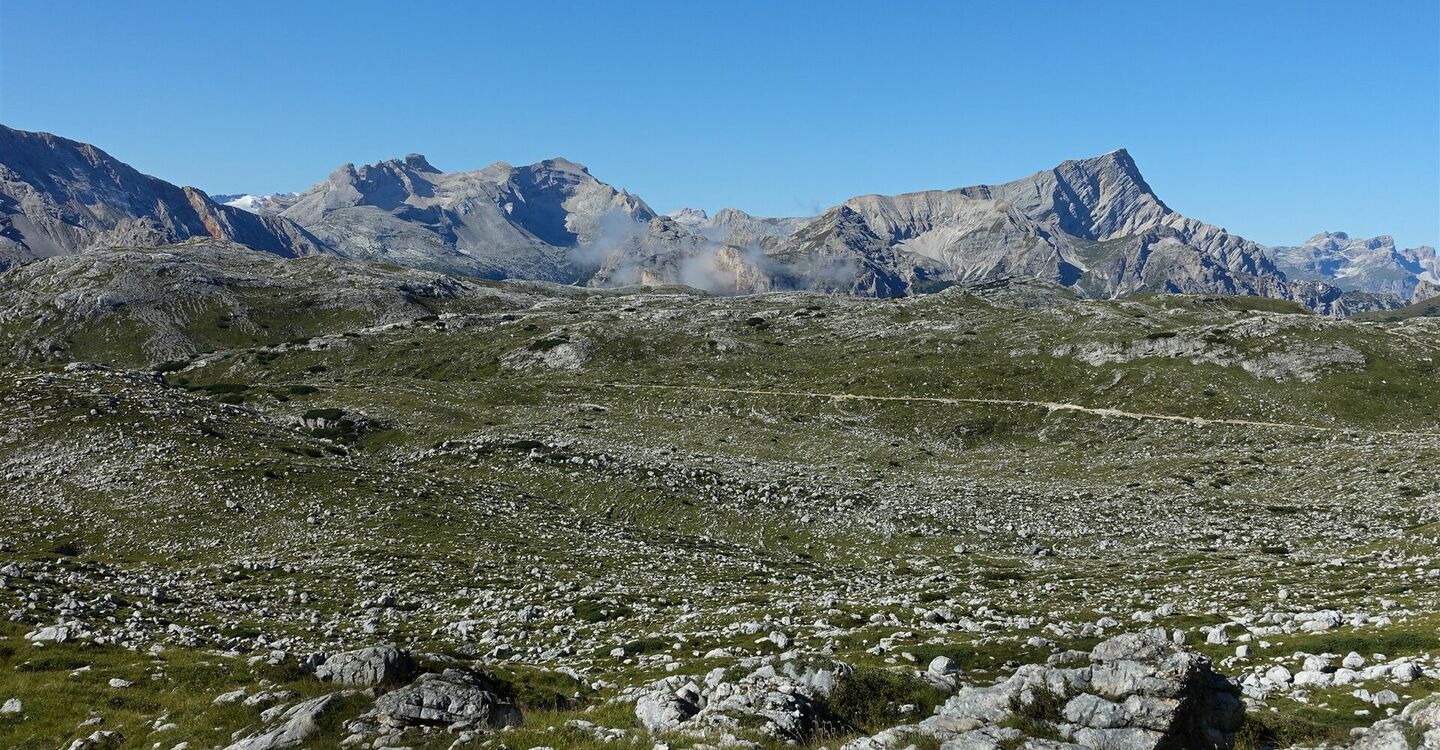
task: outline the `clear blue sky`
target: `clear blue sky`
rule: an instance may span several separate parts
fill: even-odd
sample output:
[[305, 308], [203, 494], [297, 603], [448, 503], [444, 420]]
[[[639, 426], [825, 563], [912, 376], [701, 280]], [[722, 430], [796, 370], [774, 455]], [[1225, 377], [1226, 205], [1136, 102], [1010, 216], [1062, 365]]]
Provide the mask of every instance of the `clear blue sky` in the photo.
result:
[[418, 150], [446, 170], [477, 168], [496, 160], [524, 163], [559, 154], [588, 165], [595, 176], [637, 193], [658, 209], [735, 206], [759, 214], [804, 214], [863, 192], [895, 192], [1009, 180], [1063, 161], [1128, 147], [1157, 193], [1175, 209], [1265, 243], [1296, 243], [1321, 230], [1394, 234], [1403, 245], [1437, 244], [1440, 224], [1440, 1], [1363, 2], [738, 2], [606, 3], [529, 2], [91, 2], [0, 0], [0, 123], [89, 141], [148, 173], [217, 193], [302, 190], [345, 162], [366, 163]]

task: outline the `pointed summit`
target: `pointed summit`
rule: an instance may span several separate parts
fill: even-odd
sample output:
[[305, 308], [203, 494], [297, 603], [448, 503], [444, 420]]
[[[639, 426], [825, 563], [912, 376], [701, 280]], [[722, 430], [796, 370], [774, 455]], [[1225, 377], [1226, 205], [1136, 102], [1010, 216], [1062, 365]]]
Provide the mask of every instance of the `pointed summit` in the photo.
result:
[[1122, 147], [1100, 155], [1087, 158], [1067, 160], [1065, 164], [1072, 163], [1112, 166], [1125, 171], [1133, 173], [1138, 176], [1139, 171], [1132, 156], [1126, 148]]
[[1005, 200], [1031, 218], [1044, 223], [1053, 221], [1064, 232], [1081, 239], [1099, 240], [1132, 235], [1161, 222], [1171, 211], [1155, 194], [1142, 175], [1128, 150], [1121, 148], [1096, 157], [1065, 161], [1053, 168], [1036, 173], [1027, 178], [995, 186], [985, 185], [963, 189], [968, 196]]
[[1080, 181], [1099, 184], [1104, 183], [1109, 187], [1128, 191], [1134, 194], [1155, 194], [1144, 178], [1134, 160], [1126, 149], [1121, 148], [1102, 155], [1085, 159], [1065, 161], [1052, 170], [1071, 182]]

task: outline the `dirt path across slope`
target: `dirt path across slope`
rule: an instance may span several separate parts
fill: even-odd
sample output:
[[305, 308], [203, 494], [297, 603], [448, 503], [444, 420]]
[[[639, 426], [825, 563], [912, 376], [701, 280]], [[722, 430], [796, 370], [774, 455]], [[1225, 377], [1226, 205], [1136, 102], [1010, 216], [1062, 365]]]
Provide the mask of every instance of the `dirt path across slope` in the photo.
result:
[[1224, 418], [1219, 419], [1177, 415], [1136, 412], [1106, 407], [1088, 407], [1072, 403], [1010, 399], [936, 397], [926, 396], [893, 396], [755, 389], [700, 386], [623, 383], [610, 383], [609, 387], [637, 390], [687, 391], [745, 395], [827, 399], [837, 401], [854, 401], [932, 403], [957, 405], [972, 404], [1002, 405], [1045, 409], [1049, 412], [1068, 411], [1098, 416], [1171, 422], [1197, 426], [1220, 425], [1328, 432], [1347, 432], [1391, 436], [1418, 437], [1440, 437], [1440, 432], [1417, 432], [1374, 430], [1329, 426]]

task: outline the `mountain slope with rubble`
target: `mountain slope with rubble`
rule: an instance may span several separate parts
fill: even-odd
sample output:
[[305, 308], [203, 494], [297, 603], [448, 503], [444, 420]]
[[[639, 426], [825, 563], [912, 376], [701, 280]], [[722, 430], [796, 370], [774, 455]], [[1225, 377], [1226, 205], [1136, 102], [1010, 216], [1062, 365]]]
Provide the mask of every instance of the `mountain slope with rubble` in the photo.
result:
[[1039, 280], [958, 285], [934, 294], [885, 300], [791, 292], [726, 298], [678, 286], [592, 289], [533, 282], [490, 282], [324, 256], [289, 260], [208, 239], [164, 248], [117, 248], [27, 264], [0, 277], [0, 524], [0, 746], [19, 747], [273, 748], [290, 746], [623, 748], [660, 742], [676, 747], [947, 747], [1110, 748], [1311, 746], [1349, 742], [1352, 728], [1417, 744], [1434, 723], [1424, 700], [1440, 686], [1440, 496], [1436, 318], [1342, 322], [1276, 299], [1147, 293], [1103, 302]]

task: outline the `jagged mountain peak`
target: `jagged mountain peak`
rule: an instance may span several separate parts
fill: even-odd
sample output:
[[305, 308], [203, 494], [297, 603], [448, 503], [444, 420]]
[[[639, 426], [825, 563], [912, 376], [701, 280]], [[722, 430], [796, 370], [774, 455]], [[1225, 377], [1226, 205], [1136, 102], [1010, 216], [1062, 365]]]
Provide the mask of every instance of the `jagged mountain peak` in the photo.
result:
[[1068, 161], [1025, 179], [999, 186], [998, 194], [1028, 215], [1042, 221], [1053, 220], [1059, 228], [1074, 236], [1092, 240], [1101, 240], [1134, 235], [1162, 221], [1172, 211], [1159, 198], [1140, 172], [1138, 166], [1127, 150], [1119, 149], [1100, 156]]
[[1111, 173], [1123, 175], [1135, 181], [1143, 183], [1144, 179], [1133, 157], [1126, 148], [1122, 147], [1100, 155], [1085, 158], [1065, 160], [1055, 167], [1055, 171], [1066, 171], [1072, 169], [1080, 169], [1095, 173]]
[[403, 163], [409, 168], [417, 171], [438, 173], [441, 171], [430, 164], [424, 155], [417, 153], [411, 153], [404, 156]]
[[435, 169], [421, 156], [415, 154], [401, 158], [393, 158], [362, 166], [350, 170], [364, 180], [368, 176], [380, 173], [402, 174], [406, 173], [425, 174], [441, 174]]
[[406, 174], [433, 175], [444, 174], [431, 164], [423, 154], [411, 153], [402, 157], [381, 160], [370, 164], [357, 165], [353, 163], [346, 163], [339, 166], [330, 173], [327, 182], [334, 183], [353, 183], [357, 181], [373, 180], [382, 175], [398, 176]]
[[545, 170], [592, 176], [585, 165], [584, 165], [559, 156], [542, 160], [524, 168], [533, 171]]
[[591, 183], [603, 184], [592, 175], [585, 166], [562, 158], [552, 158], [517, 167], [513, 167], [509, 170], [511, 179], [532, 184], [568, 184]]
[[1369, 249], [1377, 249], [1387, 247], [1394, 249], [1395, 245], [1394, 237], [1387, 235], [1378, 235], [1367, 238], [1355, 237], [1343, 231], [1325, 231], [1310, 237], [1303, 246], [1317, 246], [1326, 245], [1338, 247], [1342, 246], [1361, 247]]
[[301, 195], [282, 215], [310, 229], [340, 255], [377, 259], [489, 278], [524, 278], [571, 282], [585, 274], [566, 257], [570, 250], [588, 245], [604, 234], [605, 220], [611, 215], [644, 228], [656, 215], [641, 199], [596, 179], [585, 166], [559, 156], [518, 167], [502, 161], [472, 171], [440, 172], [419, 154], [356, 168], [345, 166]]
[[695, 226], [703, 224], [711, 218], [704, 209], [686, 207], [682, 207], [666, 214], [667, 217], [683, 225], [690, 226]]
[[239, 193], [237, 194], [211, 194], [210, 198], [216, 202], [255, 214], [278, 214], [291, 205], [298, 197], [299, 193], [281, 193], [261, 194]]
[[725, 222], [751, 219], [756, 217], [742, 210], [734, 208], [723, 208], [715, 214], [712, 220], [718, 223]]

